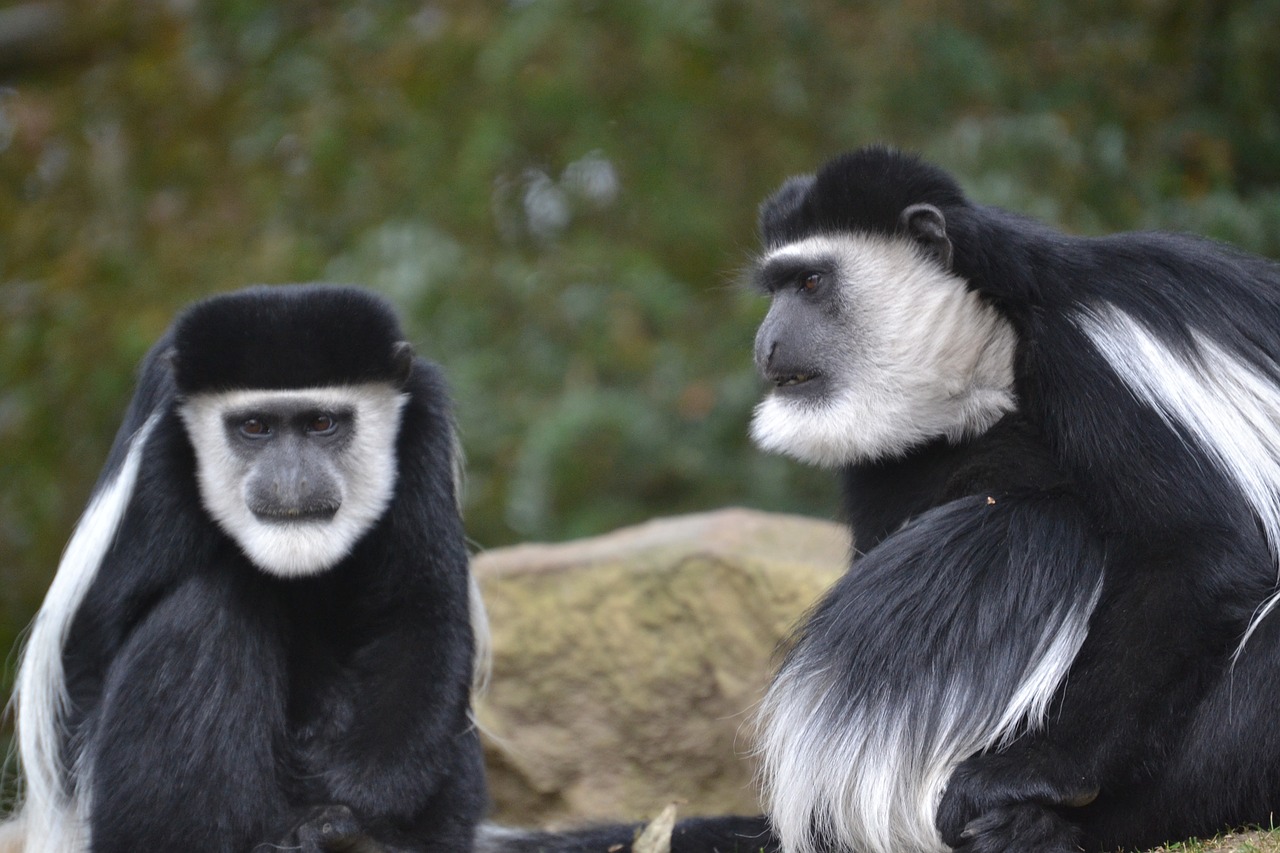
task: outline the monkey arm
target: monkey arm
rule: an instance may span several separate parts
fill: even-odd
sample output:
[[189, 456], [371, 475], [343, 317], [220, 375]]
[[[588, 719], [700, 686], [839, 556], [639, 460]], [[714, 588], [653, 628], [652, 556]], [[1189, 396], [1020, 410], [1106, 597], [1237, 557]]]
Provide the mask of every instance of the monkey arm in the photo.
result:
[[[468, 817], [478, 816], [485, 800], [476, 729], [469, 713], [473, 650], [466, 554], [451, 537], [427, 538], [445, 522], [423, 524], [424, 513], [403, 521], [411, 526], [408, 547], [394, 535], [371, 537], [355, 563], [381, 567], [378, 576], [334, 577], [335, 584], [351, 584], [360, 596], [328, 593], [323, 598], [343, 602], [334, 612], [335, 632], [344, 635], [337, 648], [318, 657], [332, 659], [336, 667], [312, 678], [316, 685], [312, 699], [295, 709], [306, 716], [296, 720], [296, 759], [310, 804], [343, 804], [380, 841], [406, 844], [421, 836], [447, 844], [455, 833], [469, 833]], [[389, 524], [401, 524], [398, 506]], [[420, 833], [419, 826], [432, 826], [430, 833]]]
[[478, 735], [469, 716], [469, 640], [456, 625], [442, 625], [427, 613], [393, 617], [398, 629], [382, 633], [345, 663], [341, 674], [309, 702], [317, 727], [302, 726], [306, 734], [296, 741], [296, 758], [307, 801], [314, 806], [331, 805], [350, 809], [350, 818], [341, 822], [357, 828], [363, 841], [417, 850], [426, 842], [431, 850], [468, 850], [473, 821], [484, 801], [483, 774], [476, 742]]
[[469, 657], [451, 652], [463, 639], [425, 625], [410, 625], [382, 635], [359, 651], [347, 668], [348, 675], [323, 700], [340, 727], [329, 729], [305, 748], [304, 763], [315, 765], [334, 801], [350, 805], [363, 815], [384, 815], [407, 819], [458, 765], [458, 747], [476, 735], [469, 717]]
[[[979, 492], [925, 512], [855, 561], [806, 622], [764, 702], [761, 748], [771, 817], [785, 848], [804, 848], [806, 838], [856, 850], [938, 849], [936, 809], [951, 772], [974, 753], [996, 746], [1052, 714], [1051, 700], [1085, 636], [1102, 577], [1106, 550], [1078, 501], [1064, 490], [1020, 489]], [[835, 836], [813, 839], [825, 827]]]
[[1199, 529], [1150, 537], [1138, 544], [1117, 536], [1109, 543], [1106, 579], [1086, 638], [1054, 700], [1044, 726], [1023, 736], [1005, 748], [985, 751], [962, 762], [950, 778], [938, 812], [938, 825], [947, 843], [967, 849], [1037, 849], [1037, 835], [1056, 822], [1108, 807], [1109, 800], [1157, 779], [1204, 690], [1225, 668], [1243, 621], [1233, 627], [1223, 619], [1223, 596], [1206, 583], [1226, 567], [1265, 561], [1265, 554], [1223, 530]]
[[224, 579], [205, 583], [198, 574], [186, 581], [152, 609], [136, 627], [109, 667], [94, 733], [85, 748], [91, 787], [93, 849], [98, 853], [164, 850], [241, 851], [283, 815], [278, 755], [283, 728], [283, 650], [251, 615], [256, 611], [250, 597]]

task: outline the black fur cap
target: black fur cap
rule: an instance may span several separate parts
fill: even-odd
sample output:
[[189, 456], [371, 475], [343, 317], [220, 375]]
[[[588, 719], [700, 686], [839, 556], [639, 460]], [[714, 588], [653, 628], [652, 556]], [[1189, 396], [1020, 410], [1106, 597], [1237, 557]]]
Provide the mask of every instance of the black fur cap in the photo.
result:
[[827, 163], [814, 175], [790, 178], [762, 204], [759, 217], [761, 236], [766, 248], [772, 248], [818, 234], [842, 231], [867, 231], [891, 234], [897, 231], [902, 210], [913, 204], [929, 203], [943, 210], [966, 203], [961, 189], [946, 172], [911, 155], [881, 146], [869, 146], [837, 157]]
[[399, 385], [407, 375], [408, 352], [397, 318], [388, 303], [376, 295], [354, 287], [311, 284], [254, 287], [209, 298], [190, 307], [175, 322], [172, 338], [174, 349], [173, 363], [177, 385], [182, 394], [237, 389], [278, 389], [305, 388], [384, 381]]

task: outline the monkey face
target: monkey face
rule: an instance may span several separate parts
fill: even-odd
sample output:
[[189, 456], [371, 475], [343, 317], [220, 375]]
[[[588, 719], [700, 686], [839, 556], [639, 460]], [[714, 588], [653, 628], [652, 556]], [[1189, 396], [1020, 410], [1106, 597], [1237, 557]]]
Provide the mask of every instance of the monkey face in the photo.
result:
[[892, 456], [936, 438], [958, 440], [984, 431], [1015, 405], [1012, 389], [1015, 336], [1007, 322], [915, 240], [862, 233], [840, 233], [808, 237], [772, 249], [759, 262], [755, 278], [772, 303], [755, 339], [755, 360], [762, 377], [772, 386], [755, 411], [751, 436], [762, 449], [783, 453], [813, 464], [834, 466]]
[[375, 383], [360, 386], [317, 389], [208, 392], [192, 395], [180, 409], [197, 462], [197, 477], [203, 505], [216, 522], [262, 570], [281, 576], [307, 575], [326, 570], [345, 557], [364, 534], [384, 513], [394, 493], [396, 477], [395, 447], [401, 411], [407, 397], [394, 386]]

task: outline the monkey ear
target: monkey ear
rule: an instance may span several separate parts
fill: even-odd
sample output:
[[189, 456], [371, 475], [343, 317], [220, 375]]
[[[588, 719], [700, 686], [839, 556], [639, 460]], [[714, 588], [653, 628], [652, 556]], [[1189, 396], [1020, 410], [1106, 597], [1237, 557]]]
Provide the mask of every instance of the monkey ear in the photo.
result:
[[392, 345], [392, 363], [395, 370], [395, 378], [402, 387], [407, 384], [412, 371], [415, 354], [412, 345], [406, 341], [399, 341]]
[[941, 210], [931, 204], [921, 203], [911, 205], [905, 208], [900, 215], [899, 224], [909, 234], [911, 238], [928, 251], [945, 269], [950, 270], [952, 258], [952, 247], [946, 232], [945, 218]]

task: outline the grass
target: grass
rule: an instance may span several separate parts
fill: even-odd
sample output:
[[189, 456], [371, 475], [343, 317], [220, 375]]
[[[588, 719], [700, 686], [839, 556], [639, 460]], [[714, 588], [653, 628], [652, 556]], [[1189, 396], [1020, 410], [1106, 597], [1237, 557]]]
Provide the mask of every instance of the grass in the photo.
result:
[[1246, 831], [1226, 833], [1208, 840], [1194, 840], [1169, 844], [1155, 849], [1152, 853], [1280, 853], [1280, 829], [1273, 829], [1266, 831]]

